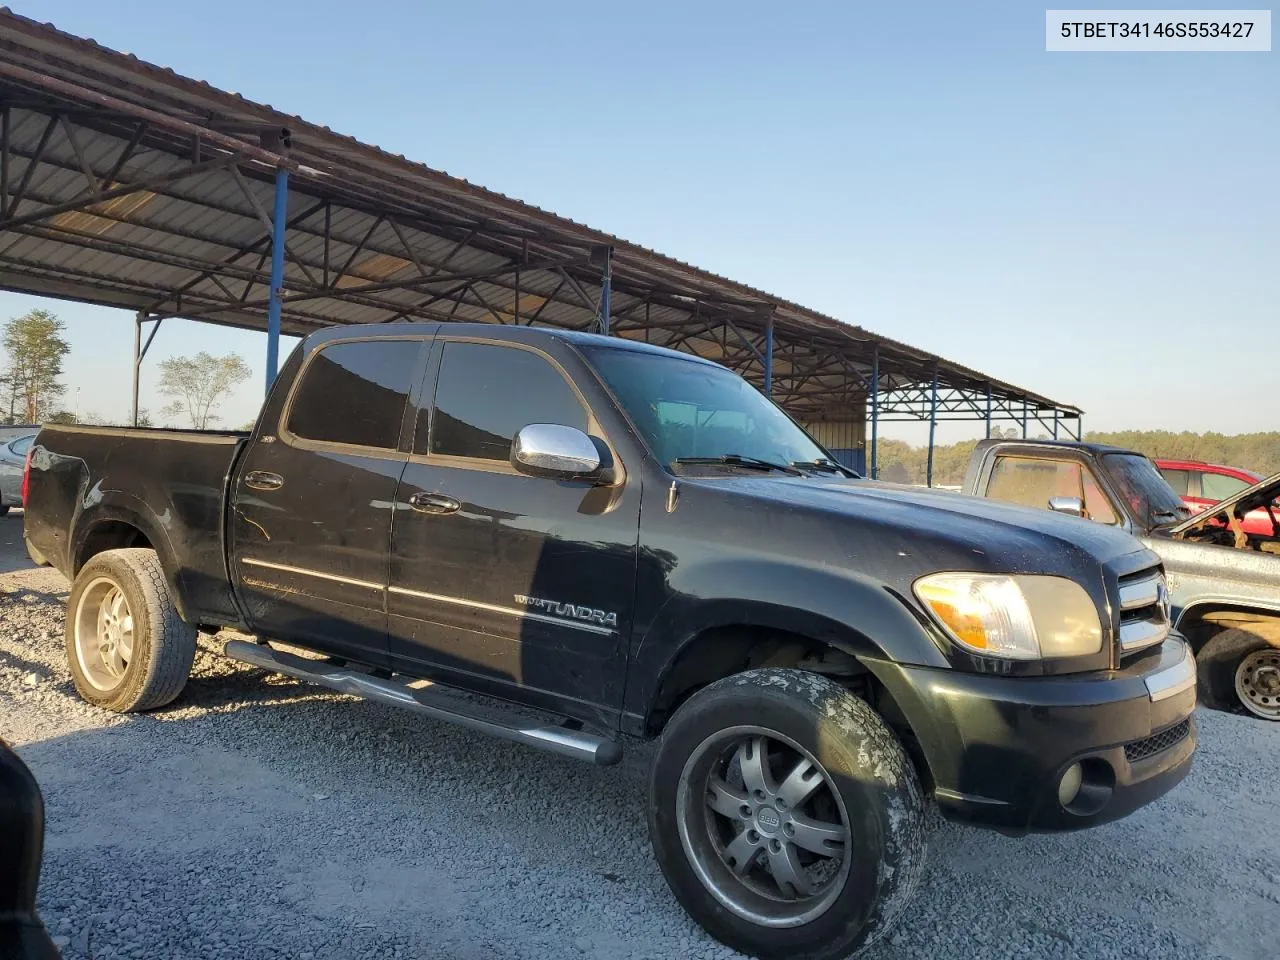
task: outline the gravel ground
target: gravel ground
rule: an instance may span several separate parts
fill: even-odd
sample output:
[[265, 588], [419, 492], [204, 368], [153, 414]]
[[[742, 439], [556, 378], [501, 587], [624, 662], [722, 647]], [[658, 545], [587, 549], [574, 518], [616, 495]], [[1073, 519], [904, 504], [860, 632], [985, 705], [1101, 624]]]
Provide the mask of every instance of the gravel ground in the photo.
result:
[[[14, 744], [44, 786], [48, 825], [40, 911], [69, 960], [124, 958], [475, 958], [725, 958], [738, 956], [703, 934], [676, 905], [649, 853], [643, 813], [648, 751], [634, 750], [619, 768], [601, 769], [475, 735], [390, 708], [334, 694], [200, 652], [193, 679], [177, 705], [151, 715], [119, 717], [90, 708], [74, 695], [61, 649], [65, 582], [51, 570], [0, 573], [0, 734]], [[1168, 797], [1120, 823], [1078, 834], [1016, 840], [945, 824], [932, 834], [928, 871], [916, 900], [899, 929], [867, 958], [1135, 957], [1257, 960], [1275, 954], [1276, 917], [1280, 915], [1280, 823], [1274, 801], [1280, 726], [1201, 710], [1201, 751], [1193, 775]], [[0, 546], [11, 539], [21, 516], [0, 519]]]

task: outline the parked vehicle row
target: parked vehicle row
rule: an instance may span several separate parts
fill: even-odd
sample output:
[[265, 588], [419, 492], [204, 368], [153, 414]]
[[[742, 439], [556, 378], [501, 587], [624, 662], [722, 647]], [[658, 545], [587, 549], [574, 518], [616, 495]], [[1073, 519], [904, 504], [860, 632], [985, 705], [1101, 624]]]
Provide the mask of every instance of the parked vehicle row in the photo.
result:
[[[47, 426], [31, 449], [25, 529], [30, 554], [72, 578], [65, 643], [74, 685], [85, 700], [116, 712], [156, 709], [179, 697], [191, 669], [197, 628], [233, 627], [257, 638], [226, 642], [228, 657], [602, 765], [618, 761], [625, 737], [657, 738], [648, 805], [652, 847], [675, 896], [721, 942], [761, 957], [839, 958], [878, 940], [901, 915], [923, 869], [926, 800], [948, 817], [1012, 834], [1085, 828], [1122, 817], [1172, 789], [1189, 771], [1195, 746], [1195, 660], [1172, 624], [1161, 557], [1124, 531], [1040, 510], [863, 480], [844, 468], [754, 387], [718, 364], [623, 339], [513, 326], [391, 324], [331, 329], [308, 336], [283, 368], [251, 434]], [[276, 646], [301, 645], [326, 657], [306, 660]]]

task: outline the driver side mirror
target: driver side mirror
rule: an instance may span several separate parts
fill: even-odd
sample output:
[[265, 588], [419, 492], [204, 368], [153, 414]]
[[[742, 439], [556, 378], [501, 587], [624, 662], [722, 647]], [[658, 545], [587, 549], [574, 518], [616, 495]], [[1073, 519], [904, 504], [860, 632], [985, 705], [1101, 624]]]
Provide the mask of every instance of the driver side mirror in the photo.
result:
[[1051, 511], [1082, 518], [1086, 517], [1085, 508], [1083, 502], [1079, 497], [1072, 497], [1056, 496], [1049, 499], [1048, 506]]
[[573, 427], [555, 424], [538, 423], [525, 426], [518, 432], [512, 444], [510, 462], [520, 472], [528, 475], [560, 479], [597, 479], [601, 471], [602, 461], [596, 445], [586, 433]]

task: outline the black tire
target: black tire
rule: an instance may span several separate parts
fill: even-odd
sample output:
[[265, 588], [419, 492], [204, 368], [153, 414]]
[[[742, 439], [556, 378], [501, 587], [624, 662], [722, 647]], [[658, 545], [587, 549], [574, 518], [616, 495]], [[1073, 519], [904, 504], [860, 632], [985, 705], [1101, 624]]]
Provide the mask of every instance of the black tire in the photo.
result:
[[1243, 660], [1250, 654], [1274, 648], [1266, 639], [1244, 628], [1230, 628], [1217, 633], [1206, 642], [1197, 655], [1198, 697], [1201, 703], [1214, 709], [1260, 716], [1256, 711], [1249, 708], [1236, 690], [1236, 674]]
[[[676, 898], [701, 926], [726, 945], [766, 960], [836, 960], [862, 950], [887, 933], [909, 902], [925, 863], [926, 809], [916, 772], [895, 735], [866, 703], [827, 678], [794, 669], [761, 669], [725, 678], [696, 693], [675, 713], [664, 731], [653, 763], [649, 810], [650, 837], [660, 866]], [[747, 740], [763, 729], [777, 738], [765, 740], [783, 751], [799, 747], [791, 756], [814, 763], [827, 778], [812, 796], [826, 801], [848, 828], [842, 855], [823, 865], [838, 865], [822, 883], [825, 890], [816, 915], [795, 915], [766, 922], [747, 918], [760, 886], [744, 895], [733, 879], [732, 861], [714, 861], [705, 850], [719, 850], [714, 832], [733, 823], [697, 810], [709, 801], [702, 758], [720, 749], [719, 765], [727, 754], [717, 739], [740, 731]], [[752, 877], [778, 843], [740, 825], [761, 847], [750, 855]], [[776, 818], [751, 820], [745, 804], [740, 816], [763, 832]], [[776, 909], [793, 910], [784, 894]], [[766, 889], [758, 901], [771, 911]], [[765, 769], [772, 764], [766, 751]]]
[[[171, 597], [159, 560], [154, 550], [130, 548], [104, 552], [91, 558], [77, 574], [68, 600], [65, 637], [69, 667], [78, 694], [89, 703], [119, 713], [153, 710], [171, 702], [182, 692], [192, 668], [196, 646], [196, 629], [182, 620]], [[111, 587], [117, 588], [127, 604], [130, 628], [130, 650], [123, 669], [114, 673], [105, 666], [106, 656], [99, 658], [103, 665], [95, 669], [93, 647], [97, 633], [94, 626], [100, 606], [97, 595], [112, 596]], [[84, 645], [77, 645], [77, 628], [84, 635]]]
[[0, 517], [7, 515], [10, 511], [10, 506], [6, 504], [0, 504]]

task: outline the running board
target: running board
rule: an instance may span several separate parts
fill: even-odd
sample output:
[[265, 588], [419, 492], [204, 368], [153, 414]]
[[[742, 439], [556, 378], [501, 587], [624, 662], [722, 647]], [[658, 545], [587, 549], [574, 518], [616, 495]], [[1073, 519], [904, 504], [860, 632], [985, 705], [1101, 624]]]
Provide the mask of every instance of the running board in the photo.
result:
[[604, 766], [618, 763], [622, 754], [620, 744], [584, 732], [550, 725], [533, 725], [472, 703], [433, 683], [423, 688], [415, 688], [395, 679], [382, 679], [345, 666], [337, 666], [321, 660], [311, 660], [273, 649], [266, 645], [242, 640], [229, 640], [222, 651], [226, 656], [258, 667], [322, 685], [343, 693], [400, 707], [483, 733]]

